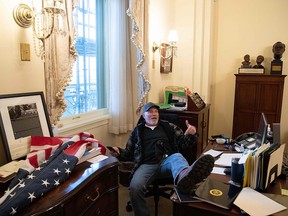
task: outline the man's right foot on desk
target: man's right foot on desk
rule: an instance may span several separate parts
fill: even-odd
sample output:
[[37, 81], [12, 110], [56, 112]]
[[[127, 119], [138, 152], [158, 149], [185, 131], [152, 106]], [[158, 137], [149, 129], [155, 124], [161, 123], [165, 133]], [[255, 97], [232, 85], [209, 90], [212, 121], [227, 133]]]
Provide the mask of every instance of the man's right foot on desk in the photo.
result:
[[204, 155], [200, 157], [192, 164], [192, 165], [182, 170], [178, 176], [177, 187], [177, 188], [181, 193], [185, 194], [189, 194], [193, 192], [196, 188], [197, 184], [201, 182], [209, 176], [214, 166], [214, 157], [210, 155]]

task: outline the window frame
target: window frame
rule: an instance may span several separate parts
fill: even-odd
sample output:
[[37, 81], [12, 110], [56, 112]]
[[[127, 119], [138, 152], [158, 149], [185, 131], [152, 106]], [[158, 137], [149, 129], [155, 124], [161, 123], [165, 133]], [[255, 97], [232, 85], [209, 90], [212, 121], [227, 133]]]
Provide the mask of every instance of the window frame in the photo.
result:
[[[109, 94], [108, 87], [108, 76], [103, 59], [97, 60], [96, 69], [98, 71], [103, 71], [100, 73], [96, 73], [96, 83], [97, 83], [96, 87], [97, 91], [96, 95], [98, 99], [97, 104], [98, 108], [95, 110], [77, 114], [65, 117], [61, 117], [59, 122], [60, 128], [64, 128], [69, 129], [77, 127], [84, 124], [89, 124], [92, 122], [110, 118], [109, 114], [108, 103]], [[99, 31], [96, 31], [96, 37], [97, 39], [95, 45], [97, 48], [95, 57], [99, 59], [99, 56], [105, 57], [105, 47], [104, 49], [105, 44], [104, 21], [104, 6], [105, 0], [100, 1], [96, 1], [96, 11], [99, 15], [94, 24], [103, 30]], [[85, 0], [79, 2], [82, 11], [85, 4]], [[86, 24], [84, 22], [83, 26], [84, 28]], [[79, 38], [84, 38], [82, 34], [81, 37]], [[76, 67], [76, 61], [74, 67]], [[74, 27], [77, 28], [77, 26]], [[106, 108], [100, 108], [105, 107]]]

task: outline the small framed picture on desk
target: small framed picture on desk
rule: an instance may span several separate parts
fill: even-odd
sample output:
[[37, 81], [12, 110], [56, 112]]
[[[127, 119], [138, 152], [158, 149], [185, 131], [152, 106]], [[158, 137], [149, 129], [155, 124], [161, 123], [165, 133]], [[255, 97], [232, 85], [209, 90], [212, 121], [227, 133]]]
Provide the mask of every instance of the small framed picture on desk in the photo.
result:
[[29, 93], [20, 93], [16, 94], [0, 95], [0, 119], [1, 135], [2, 141], [8, 162], [14, 160], [21, 158], [27, 155], [30, 150], [30, 142], [31, 136], [53, 136], [52, 129], [49, 121], [48, 114], [44, 98], [43, 92], [33, 92]]

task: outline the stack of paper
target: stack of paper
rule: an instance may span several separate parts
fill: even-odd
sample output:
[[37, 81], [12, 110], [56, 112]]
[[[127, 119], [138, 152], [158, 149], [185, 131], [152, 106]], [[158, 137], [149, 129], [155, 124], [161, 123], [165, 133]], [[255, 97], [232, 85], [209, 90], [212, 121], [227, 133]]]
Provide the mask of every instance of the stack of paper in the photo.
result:
[[202, 154], [207, 155], [208, 154], [214, 157], [215, 158], [222, 154], [223, 152], [224, 151], [219, 151], [211, 149], [207, 151]]
[[277, 176], [281, 174], [282, 163], [283, 159], [283, 155], [285, 144], [279, 145], [270, 145], [270, 143], [267, 143], [254, 150], [255, 151], [249, 153], [247, 159], [245, 163], [245, 171], [243, 183], [243, 187], [247, 186], [255, 189], [259, 189], [263, 190], [267, 188], [268, 184], [275, 180]]
[[240, 193], [235, 200], [234, 203], [236, 205], [247, 213], [252, 216], [265, 215], [271, 215], [284, 210], [288, 208], [278, 203], [258, 192], [248, 187], [246, 187], [242, 189]]
[[235, 158], [241, 158], [242, 154], [243, 153], [223, 153], [220, 157], [220, 158], [215, 161], [215, 165], [226, 167], [231, 167], [232, 159]]

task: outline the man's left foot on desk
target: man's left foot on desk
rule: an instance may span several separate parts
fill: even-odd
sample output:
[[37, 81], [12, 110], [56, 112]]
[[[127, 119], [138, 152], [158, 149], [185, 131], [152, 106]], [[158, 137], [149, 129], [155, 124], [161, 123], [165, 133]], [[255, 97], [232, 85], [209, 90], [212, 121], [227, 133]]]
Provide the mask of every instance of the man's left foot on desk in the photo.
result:
[[214, 166], [214, 157], [210, 155], [202, 155], [204, 156], [199, 157], [192, 165], [185, 169], [181, 171], [178, 177], [177, 189], [178, 189], [181, 193], [188, 194], [192, 193], [194, 189], [196, 189], [197, 184], [201, 182], [209, 176]]

